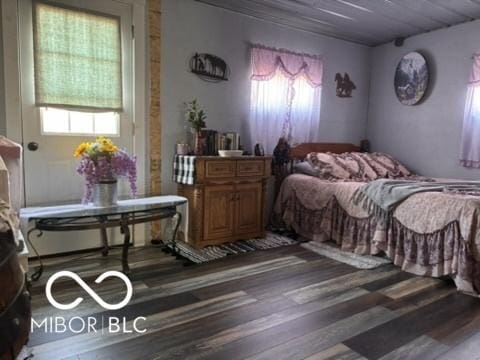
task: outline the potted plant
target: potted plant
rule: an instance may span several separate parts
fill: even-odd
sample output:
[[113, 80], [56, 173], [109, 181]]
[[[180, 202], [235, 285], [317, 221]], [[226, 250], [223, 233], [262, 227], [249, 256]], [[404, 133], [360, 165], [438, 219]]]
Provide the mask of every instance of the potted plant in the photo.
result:
[[85, 177], [85, 191], [82, 203], [87, 204], [93, 202], [95, 206], [111, 206], [117, 204], [117, 178], [124, 177], [128, 178], [132, 195], [135, 196], [137, 191], [136, 182], [137, 175], [136, 166], [136, 158], [129, 156], [127, 152], [118, 148], [110, 139], [103, 137], [98, 137], [95, 142], [89, 142], [80, 144], [75, 151], [74, 156], [81, 159], [76, 171], [81, 175]]
[[193, 99], [195, 100], [185, 103], [186, 110], [185, 115], [186, 119], [190, 126], [195, 137], [194, 147], [194, 151], [196, 155], [203, 155], [204, 151], [205, 143], [205, 134], [203, 130], [206, 126], [205, 120], [207, 117], [205, 111], [199, 107], [197, 99]]

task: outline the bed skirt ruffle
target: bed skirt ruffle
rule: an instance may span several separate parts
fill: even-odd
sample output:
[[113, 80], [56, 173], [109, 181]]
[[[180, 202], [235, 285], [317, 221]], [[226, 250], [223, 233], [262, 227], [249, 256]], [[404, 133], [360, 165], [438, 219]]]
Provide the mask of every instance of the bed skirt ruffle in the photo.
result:
[[472, 255], [467, 242], [462, 236], [458, 222], [454, 221], [437, 231], [430, 233], [418, 233], [408, 228], [393, 217], [388, 220], [386, 229], [380, 227], [385, 225], [376, 222], [373, 216], [362, 218], [351, 216], [340, 204], [334, 195], [325, 206], [319, 209], [310, 209], [304, 206], [296, 196], [291, 196], [278, 207], [281, 212], [277, 217], [282, 219], [285, 226], [292, 229], [301, 236], [314, 241], [335, 241], [341, 249], [363, 255], [375, 255], [383, 253], [404, 271], [418, 275], [435, 277], [450, 276], [455, 282], [458, 289], [478, 296], [480, 292], [480, 263], [476, 261]]

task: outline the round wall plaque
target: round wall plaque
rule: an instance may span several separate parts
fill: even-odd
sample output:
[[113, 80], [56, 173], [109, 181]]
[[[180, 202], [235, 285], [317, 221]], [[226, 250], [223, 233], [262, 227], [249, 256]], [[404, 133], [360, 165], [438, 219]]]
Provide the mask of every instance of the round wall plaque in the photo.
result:
[[428, 87], [429, 77], [428, 65], [425, 58], [419, 52], [411, 52], [403, 56], [397, 66], [395, 75], [394, 84], [396, 95], [400, 102], [405, 105], [415, 105], [422, 99]]

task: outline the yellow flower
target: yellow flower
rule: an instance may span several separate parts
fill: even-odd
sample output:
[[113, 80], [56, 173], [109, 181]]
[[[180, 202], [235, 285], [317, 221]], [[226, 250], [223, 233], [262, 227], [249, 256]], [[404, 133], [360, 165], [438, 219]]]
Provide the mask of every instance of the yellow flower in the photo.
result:
[[89, 151], [91, 148], [91, 143], [81, 143], [77, 148], [74, 153], [74, 157], [78, 157], [77, 158], [81, 157], [84, 153]]
[[114, 145], [110, 144], [108, 144], [103, 146], [103, 152], [109, 153], [113, 154], [118, 152], [118, 147]]
[[105, 137], [98, 137], [96, 141], [100, 146], [99, 145], [99, 150], [100, 152], [110, 154], [114, 154], [118, 152], [119, 148], [115, 145], [114, 144], [112, 140]]
[[88, 142], [80, 144], [75, 151], [74, 154], [75, 157], [79, 158], [86, 154], [92, 157], [96, 157], [100, 155], [114, 155], [121, 150], [114, 144], [112, 140], [102, 136], [103, 137], [98, 137], [94, 143], [90, 143]]

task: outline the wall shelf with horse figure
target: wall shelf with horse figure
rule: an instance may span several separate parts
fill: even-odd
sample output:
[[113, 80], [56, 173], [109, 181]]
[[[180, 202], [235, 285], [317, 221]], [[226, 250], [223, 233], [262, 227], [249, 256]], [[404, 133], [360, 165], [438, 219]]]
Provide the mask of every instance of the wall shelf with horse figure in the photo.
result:
[[230, 74], [230, 70], [228, 66], [224, 60], [217, 56], [211, 54], [205, 53], [196, 53], [190, 60], [190, 71], [198, 76], [202, 79], [206, 81], [214, 82], [227, 81]]

